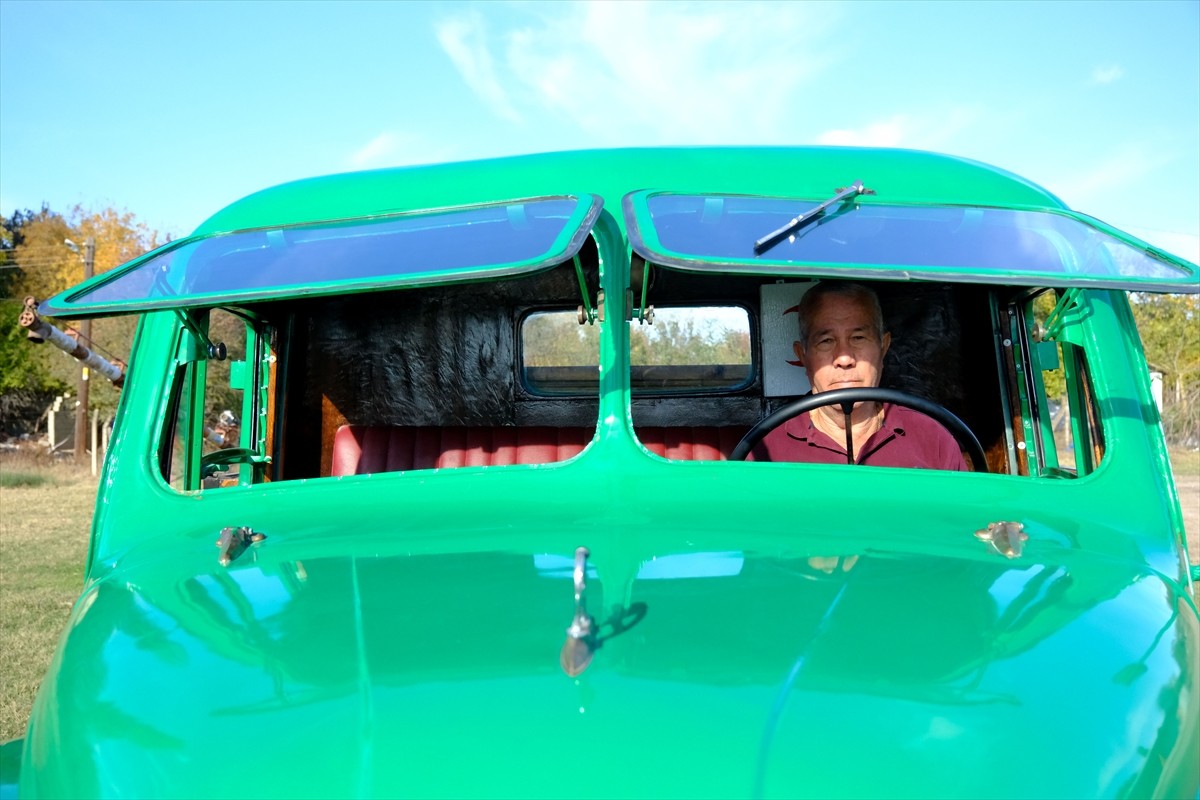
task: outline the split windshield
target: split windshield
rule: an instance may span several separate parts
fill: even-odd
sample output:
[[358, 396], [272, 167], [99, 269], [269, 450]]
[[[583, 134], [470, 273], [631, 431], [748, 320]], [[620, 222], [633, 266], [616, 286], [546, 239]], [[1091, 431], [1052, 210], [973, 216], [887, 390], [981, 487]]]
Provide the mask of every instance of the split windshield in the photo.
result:
[[151, 255], [43, 304], [43, 313], [100, 312], [124, 313], [162, 307], [211, 305], [226, 301], [341, 293], [375, 288], [517, 274], [550, 266], [570, 257], [578, 250], [599, 213], [600, 199], [585, 195], [536, 198], [495, 204], [243, 231], [196, 238]]
[[[639, 191], [625, 198], [625, 213], [635, 251], [649, 262], [696, 270], [762, 272], [766, 266], [797, 274], [872, 277], [901, 276], [969, 282], [997, 282], [1018, 285], [1076, 285], [1196, 292], [1196, 265], [1160, 252], [1088, 218], [1073, 213], [958, 206], [908, 206], [851, 200], [830, 206], [806, 225], [789, 228], [789, 224], [814, 208], [816, 202], [784, 198], [685, 195]], [[758, 256], [754, 245], [765, 232], [787, 230], [787, 236]]]

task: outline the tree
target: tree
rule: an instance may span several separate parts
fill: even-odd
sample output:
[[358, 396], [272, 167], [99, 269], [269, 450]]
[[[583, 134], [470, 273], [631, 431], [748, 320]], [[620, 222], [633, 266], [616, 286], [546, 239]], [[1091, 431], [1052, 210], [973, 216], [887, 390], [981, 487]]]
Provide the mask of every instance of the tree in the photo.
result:
[[1168, 440], [1173, 443], [1194, 445], [1200, 442], [1200, 299], [1195, 295], [1170, 295], [1136, 294], [1132, 296], [1133, 312], [1149, 364], [1163, 375], [1163, 421]]
[[17, 233], [9, 218], [0, 217], [0, 298], [8, 297], [12, 287], [19, 276], [18, 267], [15, 261], [15, 241]]
[[593, 366], [599, 363], [599, 331], [595, 325], [579, 325], [574, 312], [551, 312], [532, 315], [526, 321], [522, 330], [524, 365], [533, 367], [548, 366]]
[[[66, 217], [44, 205], [39, 211], [19, 210], [0, 221], [0, 303], [3, 307], [0, 323], [8, 326], [0, 337], [0, 366], [4, 369], [0, 396], [21, 393], [45, 400], [79, 381], [79, 363], [57, 350], [31, 345], [19, 329], [14, 335], [15, 320], [25, 295], [32, 295], [40, 301], [82, 281], [85, 267], [79, 251], [90, 236], [95, 239], [94, 272], [99, 275], [158, 246], [158, 235], [129, 212], [106, 208], [95, 212], [76, 205]], [[118, 317], [94, 321], [89, 346], [107, 358], [127, 360], [137, 318]], [[103, 413], [114, 410], [119, 396], [116, 389], [103, 380], [91, 383], [89, 405]], [[13, 405], [5, 404], [5, 428], [13, 428]], [[52, 320], [62, 329], [72, 328], [72, 320]], [[76, 244], [74, 251], [66, 240]]]
[[12, 231], [12, 248], [10, 252], [15, 269], [15, 276], [8, 287], [9, 295], [19, 300], [24, 294], [31, 294], [41, 300], [82, 279], [83, 269], [78, 255], [72, 252], [64, 242], [75, 233], [62, 215], [44, 206], [39, 212], [17, 211], [5, 221], [5, 228]]
[[727, 365], [748, 363], [750, 351], [748, 328], [744, 329], [726, 327], [700, 309], [663, 309], [656, 312], [656, 319], [652, 326], [632, 326], [630, 331], [631, 349], [631, 363], [651, 365]]
[[[31, 345], [17, 320], [22, 307], [19, 303], [7, 300], [0, 302], [0, 428], [6, 435], [16, 435], [29, 431], [53, 396], [68, 390], [68, 384], [53, 376], [49, 366], [53, 354], [50, 348]], [[62, 358], [69, 358], [64, 354], [58, 353]]]
[[[49, 272], [60, 268], [70, 253], [61, 243], [69, 228], [61, 216], [44, 206], [40, 211], [18, 210], [0, 221], [0, 426], [6, 434], [13, 435], [30, 430], [54, 395], [66, 390], [71, 383], [53, 371], [54, 359], [49, 349], [32, 345], [17, 323], [27, 285], [36, 285]], [[56, 235], [58, 243], [50, 247]]]

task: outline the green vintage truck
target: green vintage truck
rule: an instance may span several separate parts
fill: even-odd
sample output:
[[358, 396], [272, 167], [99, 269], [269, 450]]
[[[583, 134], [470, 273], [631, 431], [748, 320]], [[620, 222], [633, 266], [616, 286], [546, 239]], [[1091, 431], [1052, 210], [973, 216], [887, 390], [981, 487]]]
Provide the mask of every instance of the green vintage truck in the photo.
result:
[[[319, 177], [264, 190], [223, 209], [192, 234], [42, 303], [43, 316], [142, 315], [97, 501], [84, 584], [21, 739], [3, 746], [5, 793], [22, 797], [881, 797], [1194, 798], [1200, 788], [1200, 627], [1180, 510], [1129, 293], [1197, 293], [1199, 268], [1073, 210], [1034, 184], [988, 165], [925, 152], [850, 148], [687, 148], [570, 152]], [[754, 455], [754, 443], [816, 402], [908, 406], [940, 422], [961, 448], [964, 470], [767, 461]], [[890, 340], [878, 385], [814, 393], [799, 362], [797, 306], [814, 283], [848, 279], [874, 290]]]

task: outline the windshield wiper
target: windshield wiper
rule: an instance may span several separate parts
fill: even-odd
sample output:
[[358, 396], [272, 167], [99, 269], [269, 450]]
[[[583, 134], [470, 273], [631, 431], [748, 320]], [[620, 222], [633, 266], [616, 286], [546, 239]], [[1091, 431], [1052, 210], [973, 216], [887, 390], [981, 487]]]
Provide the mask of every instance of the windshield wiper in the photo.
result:
[[789, 223], [755, 242], [753, 248], [755, 255], [761, 255], [798, 231], [804, 226], [820, 217], [829, 207], [861, 194], [874, 194], [873, 190], [864, 188], [862, 181], [856, 180], [849, 187], [839, 190], [836, 195], [813, 209], [792, 219]]

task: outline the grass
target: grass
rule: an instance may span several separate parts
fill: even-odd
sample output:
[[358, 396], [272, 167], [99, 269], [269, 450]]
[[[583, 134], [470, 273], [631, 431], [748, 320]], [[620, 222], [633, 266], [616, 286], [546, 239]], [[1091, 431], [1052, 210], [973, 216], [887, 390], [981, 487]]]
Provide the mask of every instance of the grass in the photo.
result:
[[37, 458], [4, 454], [0, 459], [0, 741], [22, 736], [37, 688], [44, 675], [72, 605], [81, 590], [91, 517], [97, 485], [89, 470]]
[[14, 470], [0, 472], [0, 489], [7, 488], [34, 487], [41, 486], [49, 482], [51, 478], [37, 472], [33, 472]]
[[1190, 477], [1200, 477], [1200, 449], [1187, 449], [1176, 448], [1170, 450], [1170, 458], [1173, 471], [1177, 478]]

